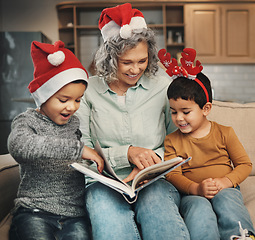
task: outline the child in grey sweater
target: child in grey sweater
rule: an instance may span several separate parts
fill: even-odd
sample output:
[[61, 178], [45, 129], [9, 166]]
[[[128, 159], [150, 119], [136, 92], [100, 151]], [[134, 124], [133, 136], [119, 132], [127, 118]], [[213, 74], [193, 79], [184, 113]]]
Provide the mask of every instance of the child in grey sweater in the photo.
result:
[[15, 201], [14, 215], [10, 231], [10, 239], [76, 239], [90, 239], [89, 228], [89, 223], [86, 217], [84, 198], [85, 184], [84, 176], [69, 166], [72, 162], [87, 159], [97, 162], [99, 172], [103, 170], [103, 159], [97, 154], [95, 150], [85, 146], [80, 140], [79, 119], [73, 115], [79, 108], [81, 98], [86, 88], [88, 75], [86, 71], [72, 52], [65, 48], [60, 40], [53, 45], [41, 43], [34, 41], [31, 47], [31, 53], [35, 69], [34, 74], [34, 79], [28, 87], [37, 105], [37, 109], [29, 109], [25, 112], [20, 114], [13, 120], [11, 133], [8, 139], [8, 148], [10, 153], [20, 165], [20, 173], [21, 181]]

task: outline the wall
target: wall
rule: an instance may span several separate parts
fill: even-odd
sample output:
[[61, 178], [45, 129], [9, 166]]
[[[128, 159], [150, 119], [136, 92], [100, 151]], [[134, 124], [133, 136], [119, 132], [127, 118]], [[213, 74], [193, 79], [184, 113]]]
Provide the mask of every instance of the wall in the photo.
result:
[[49, 38], [54, 42], [54, 41], [58, 40], [58, 21], [57, 17], [56, 4], [62, 1], [58, 0], [6, 0], [1, 0], [0, 11], [0, 31], [41, 31]]
[[[0, 31], [41, 31], [54, 42], [58, 39], [58, 21], [57, 17], [56, 4], [63, 1], [57, 0], [0, 0]], [[211, 79], [215, 94], [215, 98], [219, 100], [245, 102], [255, 101], [255, 64], [251, 65], [206, 65], [203, 72]]]
[[214, 98], [218, 100], [228, 101], [243, 102], [255, 102], [255, 63], [250, 65], [204, 65], [203, 73], [207, 75], [211, 81], [214, 92]]
[[[54, 42], [58, 39], [58, 23], [56, 5], [59, 3], [67, 1], [70, 2], [77, 1], [75, 0], [0, 0], [0, 31], [41, 31], [49, 38]], [[82, 0], [85, 2], [90, 0]]]

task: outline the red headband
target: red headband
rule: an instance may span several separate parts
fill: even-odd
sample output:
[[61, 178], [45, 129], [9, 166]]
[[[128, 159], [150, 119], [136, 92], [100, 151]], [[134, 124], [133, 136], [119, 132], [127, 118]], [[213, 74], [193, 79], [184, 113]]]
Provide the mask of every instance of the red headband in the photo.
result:
[[195, 60], [196, 55], [196, 51], [194, 49], [190, 48], [185, 48], [182, 53], [181, 52], [182, 57], [180, 60], [182, 66], [178, 66], [177, 60], [173, 57], [171, 61], [171, 57], [170, 53], [167, 53], [165, 49], [162, 49], [158, 52], [158, 56], [161, 62], [167, 70], [166, 71], [167, 74], [174, 79], [178, 77], [185, 77], [192, 80], [196, 81], [202, 88], [204, 90], [206, 97], [208, 103], [209, 101], [209, 95], [207, 90], [202, 82], [197, 78], [197, 74], [201, 72], [203, 68], [199, 60], [196, 61], [196, 66], [192, 66]]

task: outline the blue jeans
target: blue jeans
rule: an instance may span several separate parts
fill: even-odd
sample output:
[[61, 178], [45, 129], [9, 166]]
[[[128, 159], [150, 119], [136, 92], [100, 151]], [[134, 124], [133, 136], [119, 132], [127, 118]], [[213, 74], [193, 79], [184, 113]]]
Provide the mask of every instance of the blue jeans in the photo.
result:
[[95, 240], [132, 240], [141, 239], [148, 240], [163, 239], [186, 240], [190, 239], [188, 231], [181, 216], [180, 216], [178, 208], [180, 201], [180, 196], [177, 190], [168, 182], [166, 180], [160, 179], [145, 188], [139, 192], [137, 201], [133, 204], [129, 204], [120, 193], [100, 183], [94, 183], [87, 187], [86, 192], [86, 202], [87, 208], [91, 222], [93, 238]]
[[240, 221], [243, 229], [246, 229], [254, 233], [253, 225], [249, 214], [243, 202], [242, 195], [238, 187], [236, 188], [226, 188], [221, 191], [210, 200], [203, 197], [191, 195], [184, 195], [181, 200], [180, 211], [189, 230], [190, 234], [191, 240], [215, 240], [219, 239], [224, 240], [229, 240], [232, 235], [240, 235], [238, 221]]
[[60, 216], [56, 215], [35, 209], [29, 209], [20, 207], [14, 215], [11, 226], [9, 234], [10, 235], [9, 239], [12, 240], [50, 240], [87, 240], [91, 239], [89, 230], [90, 224], [86, 218], [78, 217], [73, 217], [75, 218]]

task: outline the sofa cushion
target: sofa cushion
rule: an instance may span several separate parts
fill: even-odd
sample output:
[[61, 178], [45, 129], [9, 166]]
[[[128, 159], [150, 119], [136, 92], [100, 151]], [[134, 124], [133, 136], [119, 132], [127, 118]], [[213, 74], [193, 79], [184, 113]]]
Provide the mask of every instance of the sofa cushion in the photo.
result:
[[239, 103], [227, 102], [213, 101], [213, 105], [212, 110], [207, 119], [218, 122], [220, 124], [233, 127], [240, 141], [243, 145], [253, 164], [252, 171], [250, 175], [255, 175], [255, 128], [254, 124], [255, 114], [255, 103], [249, 103], [243, 104]]
[[13, 201], [10, 201], [10, 199], [14, 199], [16, 196], [18, 186], [20, 181], [19, 174], [19, 166], [17, 162], [12, 158], [10, 154], [0, 155], [0, 207], [1, 205], [0, 214], [0, 221], [9, 213], [11, 209], [14, 205]]
[[252, 221], [255, 227], [255, 194], [254, 196], [255, 190], [255, 186], [254, 184], [255, 180], [255, 176], [250, 176], [244, 180], [240, 185], [240, 189], [242, 193], [244, 201], [244, 203], [248, 210], [250, 214]]
[[3, 240], [8, 240], [9, 238], [9, 231], [11, 224], [12, 220], [12, 216], [13, 215], [9, 214], [0, 222], [0, 239]]

